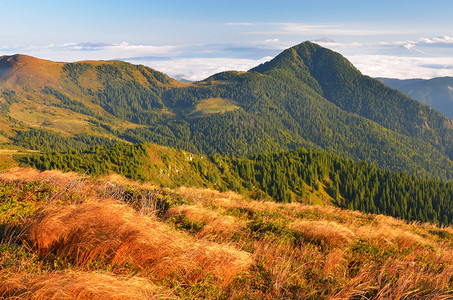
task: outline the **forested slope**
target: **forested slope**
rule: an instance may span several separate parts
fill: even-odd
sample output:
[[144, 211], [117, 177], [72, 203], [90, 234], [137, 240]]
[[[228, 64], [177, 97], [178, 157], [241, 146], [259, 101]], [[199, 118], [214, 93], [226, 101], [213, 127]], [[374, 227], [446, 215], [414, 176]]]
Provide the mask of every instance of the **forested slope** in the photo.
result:
[[18, 55], [0, 58], [2, 74], [0, 78], [2, 134], [8, 142], [30, 149], [43, 150], [83, 150], [95, 145], [111, 145], [119, 141], [137, 143], [151, 142], [201, 154], [233, 154], [237, 156], [250, 156], [260, 153], [269, 153], [301, 147], [323, 150], [357, 160], [363, 160], [382, 168], [428, 177], [446, 179], [452, 178], [453, 165], [451, 155], [453, 137], [451, 121], [428, 107], [361, 74], [342, 55], [308, 42], [286, 50], [271, 61], [246, 72], [224, 72], [195, 83], [180, 83], [152, 69], [117, 61], [101, 62], [55, 63]]
[[453, 223], [453, 183], [427, 179], [421, 179], [406, 173], [395, 173], [377, 168], [364, 162], [355, 162], [330, 153], [313, 151], [305, 148], [269, 154], [261, 154], [248, 158], [238, 158], [216, 154], [207, 158], [185, 152], [151, 144], [139, 145], [116, 144], [112, 147], [94, 147], [82, 152], [73, 151], [38, 154], [22, 157], [20, 162], [25, 166], [30, 166], [43, 170], [53, 169], [79, 172], [98, 176], [115, 172], [133, 179], [138, 179], [172, 187], [185, 185], [214, 188], [222, 191], [231, 190], [245, 193], [257, 198], [272, 199], [279, 202], [306, 202], [311, 203], [319, 197], [322, 204], [331, 204], [344, 208], [365, 212], [388, 215], [411, 221], [433, 222], [446, 225]]

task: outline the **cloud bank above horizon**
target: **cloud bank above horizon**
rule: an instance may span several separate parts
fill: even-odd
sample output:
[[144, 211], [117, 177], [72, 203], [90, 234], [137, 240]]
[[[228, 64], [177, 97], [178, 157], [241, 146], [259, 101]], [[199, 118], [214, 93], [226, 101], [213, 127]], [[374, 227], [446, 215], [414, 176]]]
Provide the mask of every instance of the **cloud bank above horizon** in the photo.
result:
[[364, 74], [375, 77], [384, 76], [398, 78], [430, 78], [440, 76], [453, 76], [452, 62], [453, 52], [453, 19], [451, 15], [453, 0], [383, 0], [379, 1], [337, 0], [312, 1], [308, 0], [288, 0], [284, 3], [270, 0], [191, 1], [95, 0], [42, 1], [22, 0], [19, 10], [16, 1], [4, 1], [1, 8], [6, 12], [0, 19], [0, 56], [21, 53], [55, 61], [103, 60], [120, 59], [134, 63], [142, 63], [174, 77], [192, 80], [199, 80], [220, 71], [235, 69], [239, 71], [245, 71], [277, 55], [285, 49], [307, 40], [314, 41], [345, 56]]
[[[246, 71], [274, 57], [284, 50], [301, 42], [289, 39], [272, 38], [268, 39], [257, 39], [251, 42], [219, 43], [205, 44], [204, 43], [165, 45], [135, 44], [126, 42], [116, 43], [91, 42], [38, 45], [0, 45], [0, 55], [9, 55], [19, 53], [56, 61], [105, 60], [119, 59], [136, 64], [142, 64], [162, 72], [174, 78], [195, 81], [204, 79], [216, 73], [229, 70]], [[402, 79], [419, 78], [427, 79], [436, 77], [453, 76], [453, 36], [423, 36], [413, 39], [388, 40], [382, 35], [386, 31], [352, 30], [340, 25], [315, 25], [282, 23], [272, 24], [273, 31], [269, 32], [267, 26], [261, 26], [262, 31], [255, 31], [256, 23], [225, 23], [224, 26], [245, 28], [250, 36], [258, 37], [262, 35], [275, 36], [313, 36], [330, 33], [343, 42], [338, 42], [329, 37], [319, 38], [306, 38], [325, 47], [340, 53], [350, 60], [354, 66], [364, 74], [373, 77], [385, 77]]]

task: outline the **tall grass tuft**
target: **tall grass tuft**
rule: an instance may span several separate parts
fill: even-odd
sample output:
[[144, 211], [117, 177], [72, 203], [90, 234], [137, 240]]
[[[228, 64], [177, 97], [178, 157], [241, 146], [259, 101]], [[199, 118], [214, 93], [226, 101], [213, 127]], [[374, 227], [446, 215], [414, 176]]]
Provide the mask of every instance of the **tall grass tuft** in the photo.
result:
[[142, 278], [133, 277], [127, 278], [121, 278], [106, 274], [93, 272], [67, 271], [69, 272], [56, 272], [45, 274], [32, 274], [22, 273], [12, 276], [4, 277], [0, 273], [0, 296], [3, 300], [4, 298], [25, 299], [120, 299], [129, 299], [133, 300], [148, 299], [169, 299], [174, 298], [169, 291], [154, 285], [147, 280]]
[[229, 239], [231, 236], [245, 227], [246, 222], [231, 216], [220, 215], [216, 210], [203, 208], [204, 207], [184, 205], [170, 208], [165, 215], [166, 218], [171, 218], [184, 217], [193, 222], [195, 222], [203, 225], [203, 227], [197, 236], [219, 235]]
[[28, 228], [28, 234], [25, 242], [43, 258], [53, 254], [67, 260], [78, 267], [91, 267], [97, 264], [107, 265], [115, 271], [119, 272], [124, 268], [131, 268], [154, 279], [175, 278], [184, 282], [196, 282], [208, 276], [212, 276], [223, 284], [227, 283], [232, 277], [247, 270], [251, 262], [250, 255], [246, 252], [238, 250], [231, 246], [217, 244], [204, 240], [200, 240], [178, 231], [163, 223], [149, 217], [141, 216], [130, 207], [112, 202], [105, 201], [87, 203], [59, 208], [50, 208], [45, 210], [31, 219]]
[[308, 221], [303, 220], [292, 223], [290, 227], [299, 233], [302, 238], [307, 241], [318, 245], [332, 247], [343, 247], [347, 246], [354, 240], [355, 236], [353, 232], [348, 228], [337, 223], [325, 221]]

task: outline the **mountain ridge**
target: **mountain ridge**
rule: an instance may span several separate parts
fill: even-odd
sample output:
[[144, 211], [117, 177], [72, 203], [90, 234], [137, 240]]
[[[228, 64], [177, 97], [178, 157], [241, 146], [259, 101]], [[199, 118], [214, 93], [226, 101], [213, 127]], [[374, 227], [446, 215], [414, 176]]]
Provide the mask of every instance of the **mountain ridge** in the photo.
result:
[[435, 109], [449, 118], [453, 120], [453, 77], [436, 77], [438, 78], [426, 79], [411, 79], [403, 80], [387, 78], [377, 78], [378, 80], [392, 88], [402, 92], [408, 96], [421, 102]]
[[[195, 153], [225, 153], [246, 156], [302, 147], [321, 149], [350, 158], [366, 161], [385, 168], [444, 179], [451, 177], [453, 148], [453, 135], [451, 121], [432, 110], [368, 77], [364, 76], [339, 54], [309, 42], [305, 42], [284, 51], [274, 59], [247, 72], [223, 72], [196, 83], [181, 83], [151, 68], [119, 61], [101, 62], [54, 63], [51, 75], [60, 72], [60, 77], [41, 77], [29, 85], [25, 84], [28, 74], [15, 85], [0, 83], [2, 110], [1, 116], [6, 122], [2, 129], [5, 136], [21, 145], [21, 131], [33, 129], [40, 137], [36, 129], [71, 137], [82, 133], [110, 139], [115, 139], [137, 143], [150, 142], [182, 149]], [[39, 149], [39, 143], [37, 139], [35, 144], [26, 146]]]

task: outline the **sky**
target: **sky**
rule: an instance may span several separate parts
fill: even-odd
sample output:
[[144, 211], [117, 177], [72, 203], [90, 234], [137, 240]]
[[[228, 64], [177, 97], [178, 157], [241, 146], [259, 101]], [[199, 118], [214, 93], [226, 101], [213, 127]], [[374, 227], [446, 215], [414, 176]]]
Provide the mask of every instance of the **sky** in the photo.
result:
[[291, 0], [281, 1], [259, 0], [232, 0], [226, 1], [188, 0], [150, 1], [126, 0], [68, 0], [52, 1], [22, 0], [8, 1], [0, 0], [1, 13], [0, 22], [0, 55], [24, 54], [55, 61], [104, 60], [120, 59], [136, 64], [143, 64], [178, 79], [201, 80], [220, 71], [233, 70], [244, 71], [271, 59], [285, 49], [305, 41], [312, 41], [342, 54], [354, 64], [362, 73], [374, 77], [407, 78], [429, 78], [453, 75], [453, 0], [410, 1], [402, 0], [359, 1], [351, 0]]

